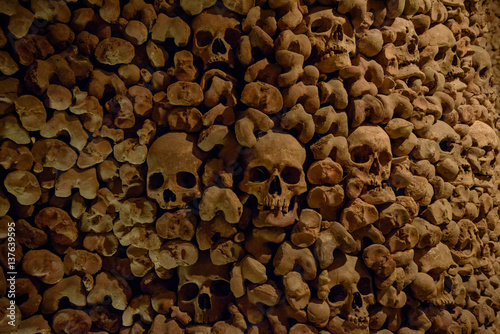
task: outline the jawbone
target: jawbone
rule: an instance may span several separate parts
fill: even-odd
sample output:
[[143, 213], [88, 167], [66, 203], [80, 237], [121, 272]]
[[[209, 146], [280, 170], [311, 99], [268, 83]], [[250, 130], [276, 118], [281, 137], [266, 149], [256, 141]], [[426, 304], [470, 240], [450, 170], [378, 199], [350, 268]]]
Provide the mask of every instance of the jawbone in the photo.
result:
[[284, 211], [277, 209], [270, 210], [266, 209], [262, 209], [258, 211], [258, 213], [254, 214], [252, 221], [255, 227], [285, 227], [290, 225], [294, 223], [298, 218], [298, 205], [297, 198], [293, 198], [293, 205], [292, 210]]

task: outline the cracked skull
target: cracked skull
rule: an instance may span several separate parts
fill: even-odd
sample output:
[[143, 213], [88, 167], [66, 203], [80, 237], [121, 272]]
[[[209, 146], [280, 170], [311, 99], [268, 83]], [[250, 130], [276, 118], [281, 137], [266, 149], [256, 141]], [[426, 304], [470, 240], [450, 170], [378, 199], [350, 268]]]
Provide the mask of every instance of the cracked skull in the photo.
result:
[[258, 214], [253, 220], [255, 226], [261, 227], [266, 226], [278, 226], [282, 227], [290, 225], [297, 219], [297, 211], [298, 207], [297, 196], [305, 192], [307, 188], [303, 167], [306, 157], [306, 152], [303, 146], [292, 136], [288, 134], [270, 132], [258, 139], [256, 145], [245, 152], [245, 160], [246, 168], [243, 179], [239, 186], [241, 190], [255, 197], [258, 203]]
[[202, 13], [195, 18], [192, 23], [193, 35], [193, 45], [192, 52], [203, 60], [205, 69], [218, 64], [227, 64], [231, 67], [234, 67], [235, 54], [234, 50], [237, 46], [241, 35], [240, 22], [236, 19], [234, 15], [229, 12], [225, 12], [212, 8]]
[[320, 7], [310, 12], [305, 19], [305, 23], [307, 27], [306, 33], [310, 40], [316, 52], [315, 66], [323, 73], [330, 73], [351, 65], [350, 53], [355, 52], [355, 40], [354, 31], [348, 19], [342, 15], [329, 8]]
[[233, 297], [230, 289], [229, 278], [229, 267], [213, 265], [207, 256], [201, 256], [197, 263], [191, 266], [179, 267], [178, 270], [179, 279], [178, 302], [180, 310], [189, 314], [196, 323], [210, 323], [221, 320], [227, 316], [224, 312], [227, 311], [227, 306]]
[[149, 198], [153, 199], [164, 209], [173, 209], [186, 206], [190, 201], [201, 196], [199, 175], [198, 170], [202, 164], [203, 160], [203, 153], [195, 145], [196, 141], [195, 137], [184, 133], [172, 132], [159, 137], [151, 146], [147, 158], [148, 171], [147, 178], [147, 194]]
[[330, 307], [332, 317], [337, 316], [337, 321], [342, 328], [346, 330], [356, 330], [356, 333], [369, 333], [369, 319], [368, 306], [375, 303], [371, 276], [364, 264], [358, 257], [339, 253], [335, 255], [333, 264], [326, 268], [319, 278], [318, 297], [326, 301]]
[[350, 169], [358, 169], [362, 174], [361, 178], [365, 178], [365, 184], [380, 187], [383, 181], [387, 180], [390, 176], [392, 159], [392, 152], [390, 139], [386, 132], [378, 126], [372, 125], [366, 125], [356, 128], [348, 138], [348, 142], [351, 160], [348, 167]]

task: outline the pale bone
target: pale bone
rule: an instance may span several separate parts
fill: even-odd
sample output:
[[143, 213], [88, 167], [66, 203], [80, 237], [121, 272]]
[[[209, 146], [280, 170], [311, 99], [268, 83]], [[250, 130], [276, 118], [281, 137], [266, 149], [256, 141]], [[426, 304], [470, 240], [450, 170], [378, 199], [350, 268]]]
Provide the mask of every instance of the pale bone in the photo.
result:
[[311, 44], [307, 36], [300, 34], [296, 35], [291, 30], [285, 30], [276, 38], [274, 46], [275, 46], [276, 58], [277, 62], [285, 69], [285, 73], [280, 74], [278, 77], [278, 87], [288, 87], [294, 85], [304, 73], [303, 65], [304, 61], [308, 58], [311, 53]]
[[[183, 107], [178, 107], [180, 108], [175, 108], [170, 111], [167, 117], [167, 121], [169, 126], [172, 131], [197, 132], [201, 130], [203, 126], [202, 121], [203, 117], [201, 113], [197, 108]], [[155, 120], [158, 125], [163, 125], [161, 120]]]
[[311, 293], [309, 287], [302, 277], [300, 273], [292, 271], [283, 276], [283, 282], [285, 290], [285, 295], [289, 305], [296, 310], [304, 309], [308, 304], [311, 297]]
[[149, 254], [151, 259], [155, 264], [155, 268], [160, 267], [166, 269], [172, 269], [181, 266], [189, 266], [195, 263], [198, 259], [198, 249], [191, 243], [179, 240], [166, 241], [159, 249], [150, 250]]
[[313, 114], [319, 109], [320, 105], [320, 101], [319, 96], [318, 89], [315, 84], [308, 85], [303, 81], [297, 83], [290, 87], [284, 89], [283, 94], [284, 106], [287, 108], [292, 108], [298, 104], [303, 104], [304, 109], [308, 114]]
[[221, 123], [224, 125], [230, 125], [234, 123], [235, 117], [233, 109], [237, 102], [235, 86], [236, 82], [237, 82], [235, 78], [217, 69], [213, 69], [206, 72], [203, 76], [200, 83], [201, 87], [204, 92], [204, 105], [211, 108], [203, 116], [203, 125], [208, 127], [212, 125], [216, 122]]
[[[19, 219], [21, 220], [16, 221], [16, 230], [18, 234], [18, 242], [22, 245], [27, 247], [30, 249], [34, 249], [39, 248], [46, 244], [48, 240], [47, 236], [44, 231], [33, 226], [24, 219]], [[6, 218], [6, 216], [3, 217]]]
[[266, 282], [268, 278], [266, 272], [264, 265], [251, 256], [247, 255], [238, 263], [234, 265], [231, 271], [231, 278], [230, 282], [231, 290], [236, 298], [242, 297], [246, 293], [244, 284], [245, 280], [249, 281], [256, 284], [261, 284]]
[[143, 164], [146, 160], [148, 154], [146, 145], [141, 145], [138, 138], [129, 138], [115, 145], [113, 149], [115, 159], [120, 162], [128, 162], [132, 164], [137, 165]]
[[387, 235], [387, 239], [384, 246], [388, 247], [392, 254], [393, 253], [399, 251], [405, 251], [403, 250], [413, 249], [419, 241], [419, 230], [414, 226], [409, 224], [399, 228], [393, 232]]
[[113, 98], [106, 102], [106, 109], [110, 114], [114, 116], [114, 125], [119, 128], [124, 129], [132, 128], [135, 124], [135, 115], [134, 115], [132, 102], [124, 95], [115, 95]]
[[111, 89], [117, 94], [126, 94], [127, 89], [124, 83], [119, 76], [114, 73], [104, 71], [99, 69], [96, 69], [92, 71], [90, 78], [88, 91], [88, 95], [92, 96], [100, 100], [103, 96], [106, 89]]
[[307, 172], [307, 178], [310, 183], [316, 185], [335, 185], [340, 183], [343, 177], [343, 171], [341, 165], [333, 161], [330, 157], [322, 160], [316, 161], [312, 163]]
[[19, 4], [17, 1], [14, 1], [9, 4], [6, 3], [2, 9], [1, 13], [9, 16], [9, 21], [7, 29], [14, 37], [18, 39], [24, 37], [29, 31], [29, 29], [35, 17], [33, 13]]
[[31, 142], [29, 134], [21, 125], [17, 118], [13, 115], [8, 115], [0, 118], [0, 138], [5, 139], [9, 139], [18, 144], [23, 144], [25, 145]]
[[235, 193], [230, 189], [223, 189], [216, 187], [209, 187], [204, 192], [200, 203], [199, 210], [200, 218], [206, 221], [213, 219], [219, 210], [223, 212], [226, 220], [230, 223], [237, 223], [240, 219], [243, 212], [243, 208], [241, 203]]
[[291, 233], [291, 240], [294, 245], [298, 247], [309, 247], [315, 242], [318, 237], [320, 232], [321, 222], [322, 218], [320, 214], [313, 210], [309, 209], [303, 209], [300, 215], [297, 223], [295, 224]]
[[467, 159], [471, 166], [474, 173], [479, 173], [483, 175], [489, 175], [492, 173], [491, 168], [492, 164], [496, 161], [496, 156], [498, 153], [499, 145], [499, 141], [498, 137], [491, 127], [481, 121], [476, 121], [469, 127], [469, 134], [472, 140], [472, 147], [468, 151]]
[[246, 71], [243, 79], [247, 82], [261, 81], [269, 84], [273, 86], [277, 86], [277, 78], [282, 71], [281, 67], [277, 64], [271, 63], [265, 58], [256, 62], [248, 67]]
[[307, 307], [307, 314], [309, 322], [310, 322], [316, 326], [321, 327], [325, 326], [329, 319], [330, 313], [330, 309], [328, 304], [324, 301], [317, 298], [313, 298], [310, 302]]
[[135, 316], [139, 316], [142, 321], [147, 324], [152, 323], [155, 312], [151, 305], [151, 297], [148, 295], [141, 295], [131, 299], [130, 303], [124, 311], [122, 317], [122, 324], [125, 326], [130, 326], [133, 324]]
[[78, 230], [75, 222], [71, 218], [67, 212], [55, 207], [46, 207], [38, 212], [35, 217], [34, 222], [37, 227], [46, 231], [53, 244], [56, 246], [70, 246], [78, 237]]
[[[367, 307], [375, 302], [372, 286], [372, 280], [371, 276], [361, 260], [354, 256], [340, 254], [340, 256], [336, 254], [335, 259], [332, 265], [331, 265], [321, 272], [318, 279], [318, 297], [328, 303], [330, 307], [332, 317], [339, 314], [345, 316], [346, 321], [356, 323], [358, 328], [363, 328], [367, 329], [369, 319]], [[334, 301], [330, 301], [328, 295], [333, 288], [332, 293], [340, 294]]]
[[58, 282], [63, 278], [64, 274], [63, 264], [60, 258], [56, 255], [47, 250], [30, 250], [24, 255], [22, 265], [24, 272], [31, 276], [39, 278], [43, 282], [49, 284], [54, 284]]
[[436, 201], [435, 201], [427, 207], [427, 209], [422, 213], [422, 217], [426, 219], [430, 222], [437, 226], [445, 224], [449, 224], [452, 220], [452, 208], [450, 203], [447, 200], [441, 199]]
[[212, 8], [204, 11], [195, 18], [191, 24], [193, 31], [193, 46], [192, 51], [194, 55], [202, 58], [205, 70], [215, 63], [220, 62], [224, 63], [234, 68], [235, 53], [233, 49], [237, 46], [235, 44], [241, 35], [240, 24], [233, 13], [227, 12], [218, 12]]
[[43, 125], [46, 121], [46, 117], [47, 117], [44, 105], [37, 97], [30, 95], [23, 95], [18, 97], [15, 101], [15, 105], [16, 111], [19, 115], [20, 120], [22, 125], [26, 130], [31, 131], [36, 131], [40, 130]]
[[279, 90], [275, 87], [265, 82], [258, 81], [256, 82], [252, 82], [247, 84], [242, 91], [240, 101], [244, 103], [250, 107], [257, 109], [267, 114], [273, 114], [281, 110], [283, 106], [283, 98]]
[[116, 236], [112, 233], [90, 233], [86, 235], [83, 241], [83, 247], [91, 252], [94, 251], [103, 256], [107, 257], [111, 256], [116, 253], [119, 246], [119, 241]]
[[373, 57], [377, 55], [382, 49], [383, 43], [382, 33], [377, 29], [372, 29], [363, 33], [358, 42], [358, 48], [360, 52], [364, 55], [368, 57]]
[[[174, 208], [178, 208], [185, 205], [191, 200], [201, 196], [200, 187], [200, 182], [197, 170], [202, 164], [202, 156], [200, 151], [194, 144], [195, 138], [190, 135], [176, 132], [171, 132], [157, 139], [150, 147], [147, 158], [148, 169], [147, 182], [147, 192], [149, 197], [157, 201], [160, 207], [168, 209]], [[180, 175], [181, 184], [178, 184], [177, 175]], [[173, 165], [172, 162], [178, 162]]]
[[127, 64], [131, 62], [134, 57], [135, 53], [135, 49], [133, 45], [129, 42], [120, 38], [110, 37], [101, 41], [97, 46], [94, 53], [96, 58], [100, 63], [108, 65]]
[[[168, 54], [166, 50], [160, 45], [158, 45], [154, 42], [150, 40], [146, 45], [146, 51], [150, 64], [155, 68], [161, 68], [165, 66], [165, 63], [168, 57]], [[150, 81], [149, 77], [148, 80], [144, 80], [148, 82]]]
[[73, 91], [73, 102], [69, 109], [72, 113], [76, 115], [80, 115], [83, 125], [85, 129], [92, 132], [97, 130], [101, 127], [103, 120], [103, 108], [100, 104], [98, 99], [94, 96], [89, 96], [87, 92], [81, 92], [78, 87], [74, 87], [72, 93]]
[[[337, 137], [332, 134], [327, 135], [322, 137], [318, 141], [311, 145], [311, 150], [314, 156], [314, 160], [321, 160], [331, 156], [332, 160], [343, 165], [349, 163], [350, 159], [348, 147], [348, 143], [346, 138], [341, 136], [337, 136]], [[335, 157], [330, 155], [335, 152]]]
[[348, 95], [345, 89], [343, 83], [337, 79], [333, 79], [329, 81], [322, 81], [318, 83], [318, 88], [320, 96], [320, 101], [322, 104], [325, 103], [331, 104], [335, 109], [340, 110], [345, 109], [348, 105]]
[[357, 243], [341, 224], [333, 221], [326, 230], [321, 231], [314, 245], [314, 253], [319, 263], [320, 268], [324, 269], [333, 263], [334, 259], [333, 255], [335, 250], [338, 249], [345, 253], [351, 253], [357, 250]]
[[281, 295], [281, 291], [277, 288], [277, 284], [273, 281], [269, 280], [263, 284], [250, 284], [247, 288], [247, 295], [250, 302], [254, 304], [261, 303], [268, 306], [273, 306], [277, 305], [280, 299]]
[[339, 72], [340, 77], [342, 78], [347, 91], [350, 96], [357, 97], [367, 94], [375, 96], [378, 92], [378, 88], [382, 85], [384, 79], [384, 75], [382, 66], [373, 60], [368, 61], [363, 58], [359, 57], [355, 59], [355, 60], [352, 66], [342, 68]]
[[16, 144], [9, 140], [5, 140], [0, 147], [0, 165], [7, 170], [13, 169], [18, 170], [31, 170], [34, 161], [34, 157], [28, 148], [24, 146]]
[[285, 236], [285, 232], [280, 228], [273, 227], [275, 228], [264, 228], [260, 229], [256, 228], [252, 229], [251, 235], [245, 240], [245, 249], [256, 258], [259, 262], [264, 263], [268, 263], [272, 256], [272, 252], [269, 246], [265, 245], [268, 243], [274, 243], [279, 244], [284, 240]]
[[425, 177], [419, 176], [413, 176], [413, 182], [405, 188], [405, 195], [413, 198], [418, 204], [422, 206], [426, 206], [430, 204], [432, 200], [434, 194], [434, 190], [432, 186]]
[[198, 106], [203, 100], [203, 92], [201, 88], [197, 83], [184, 81], [179, 81], [167, 87], [167, 96], [170, 104], [178, 106]]
[[386, 234], [395, 228], [399, 228], [408, 224], [412, 221], [407, 210], [402, 205], [397, 203], [393, 203], [386, 208], [380, 212], [379, 219], [375, 224], [379, 230], [380, 229], [382, 233]]
[[8, 173], [5, 177], [3, 182], [6, 189], [10, 194], [14, 196], [19, 204], [24, 205], [31, 205], [35, 203], [39, 200], [41, 195], [41, 191], [39, 183], [35, 176], [31, 173], [27, 171], [22, 170], [19, 170]]
[[102, 266], [102, 261], [99, 255], [83, 250], [72, 250], [65, 254], [64, 261], [64, 271], [66, 275], [77, 274], [81, 274], [83, 273], [93, 275], [100, 271]]
[[93, 304], [102, 304], [106, 296], [108, 296], [112, 299], [111, 305], [118, 310], [125, 310], [132, 295], [132, 291], [125, 279], [119, 276], [113, 276], [106, 272], [102, 272], [97, 275], [95, 287], [91, 290], [87, 296], [87, 302]]
[[315, 124], [315, 131], [320, 134], [330, 133], [336, 136], [340, 136], [347, 137], [348, 133], [348, 121], [347, 114], [342, 112], [336, 112], [332, 106], [327, 106], [317, 110], [313, 115], [313, 119]]
[[81, 307], [86, 305], [86, 298], [80, 276], [74, 275], [63, 279], [53, 286], [44, 291], [43, 301], [40, 309], [42, 313], [47, 314], [53, 313], [57, 311], [59, 307], [59, 303], [62, 298], [67, 297], [72, 304], [73, 305]]
[[373, 244], [364, 249], [363, 255], [363, 259], [366, 266], [374, 271], [377, 276], [381, 278], [387, 278], [393, 273], [396, 268], [396, 262], [392, 258], [389, 249], [382, 245]]
[[177, 17], [171, 18], [161, 12], [152, 28], [151, 32], [151, 36], [152, 40], [159, 42], [164, 42], [168, 38], [173, 38], [176, 45], [182, 47], [186, 46], [189, 40], [191, 30], [188, 24], [184, 22], [181, 18]]
[[292, 30], [300, 24], [303, 19], [303, 9], [299, 2], [295, 0], [287, 0], [283, 1], [277, 0], [271, 0], [269, 4], [270, 8], [276, 9], [281, 13], [280, 18], [278, 21], [278, 26], [281, 31], [288, 30]]
[[348, 232], [353, 232], [362, 228], [375, 222], [379, 219], [379, 214], [374, 205], [369, 204], [358, 198], [357, 198], [346, 206], [342, 212], [341, 219], [341, 224], [345, 227]]
[[16, 279], [16, 293], [20, 295], [24, 295], [28, 297], [28, 300], [21, 303], [21, 302], [17, 303], [22, 314], [25, 318], [37, 313], [37, 312], [42, 301], [42, 296], [38, 292], [37, 288], [29, 278], [23, 278], [19, 279]]
[[97, 178], [96, 169], [94, 168], [83, 170], [72, 168], [64, 173], [60, 175], [57, 179], [55, 186], [55, 192], [56, 196], [61, 197], [67, 197], [71, 196], [72, 188], [78, 188], [79, 192], [82, 196], [87, 199], [93, 199], [97, 196], [97, 192], [99, 185]]
[[243, 248], [239, 243], [232, 240], [220, 240], [211, 247], [210, 252], [210, 258], [212, 263], [216, 265], [224, 265], [238, 261], [244, 256], [245, 252]]
[[[351, 65], [349, 54], [354, 52], [356, 48], [355, 41], [354, 30], [349, 21], [344, 15], [339, 14], [330, 8], [318, 7], [310, 11], [305, 18], [306, 34], [310, 39], [312, 47], [316, 48], [318, 52], [318, 57], [315, 61], [315, 66], [319, 69], [321, 73], [331, 73], [347, 66]], [[318, 32], [313, 31], [313, 25], [319, 27]], [[334, 51], [340, 52], [334, 55]]]
[[252, 29], [256, 26], [260, 27], [265, 33], [272, 37], [276, 34], [277, 28], [277, 23], [275, 17], [275, 10], [264, 10], [259, 6], [255, 6], [249, 10], [246, 16], [242, 22], [242, 30], [246, 33], [250, 33]]
[[193, 55], [190, 51], [186, 50], [178, 51], [174, 56], [174, 64], [175, 68], [174, 70], [175, 76], [177, 80], [184, 81], [194, 81], [198, 75], [198, 69], [194, 66], [193, 61]]
[[202, 181], [205, 187], [216, 186], [222, 186], [228, 188], [233, 188], [233, 175], [230, 166], [227, 166], [223, 160], [214, 158], [207, 161], [204, 167], [204, 172], [202, 176]]
[[296, 265], [301, 266], [304, 272], [303, 275], [306, 280], [313, 280], [316, 276], [316, 263], [311, 251], [307, 248], [299, 248], [292, 246], [289, 242], [285, 242], [280, 245], [273, 260], [274, 270], [274, 274], [282, 276], [293, 270], [293, 266]]
[[308, 205], [312, 208], [319, 209], [321, 215], [327, 220], [335, 219], [337, 210], [343, 202], [345, 197], [344, 191], [343, 187], [339, 185], [333, 186], [317, 186], [311, 189], [308, 194], [307, 201]]
[[254, 133], [257, 129], [258, 130], [265, 132], [269, 131], [274, 125], [274, 122], [265, 114], [259, 110], [252, 108], [248, 108], [237, 116], [238, 119], [235, 124], [235, 134], [239, 144], [246, 147], [252, 147], [256, 144], [257, 140]]
[[77, 117], [68, 114], [63, 111], [55, 111], [52, 118], [46, 123], [41, 126], [40, 131], [40, 135], [45, 138], [53, 138], [59, 136], [64, 130], [68, 133], [70, 137], [70, 145], [74, 147], [80, 151], [84, 148], [88, 138], [88, 135], [83, 128], [82, 125]]
[[[102, 138], [95, 138], [90, 142], [89, 142], [85, 148], [81, 151], [77, 161], [77, 166], [82, 169], [91, 167], [98, 164], [102, 163], [113, 150], [109, 142]], [[65, 155], [66, 162], [68, 158]], [[71, 162], [71, 160], [68, 161]]]
[[88, 332], [92, 326], [92, 322], [90, 318], [87, 313], [81, 310], [71, 309], [64, 309], [59, 311], [53, 316], [52, 321], [52, 330], [58, 332], [64, 332], [68, 333], [77, 331]]
[[267, 317], [269, 322], [270, 328], [266, 330], [272, 330], [273, 333], [288, 333], [291, 320], [295, 323], [303, 323], [307, 322], [307, 315], [306, 311], [302, 310], [297, 311], [292, 308], [286, 303], [281, 303], [281, 304], [271, 308], [267, 309]]
[[148, 225], [144, 226], [138, 224], [132, 227], [125, 226], [121, 221], [114, 224], [113, 229], [114, 234], [119, 240], [121, 245], [126, 246], [133, 245], [143, 249], [154, 250], [159, 249], [161, 245], [161, 241], [157, 234], [155, 234], [155, 229], [151, 226]]
[[180, 267], [178, 271], [179, 278], [178, 303], [180, 310], [188, 313], [193, 319], [195, 323], [206, 323], [219, 320], [226, 305], [232, 297], [229, 281], [229, 267], [225, 266], [217, 266], [212, 264], [204, 255], [196, 264], [186, 267]]
[[184, 11], [185, 12], [189, 15], [194, 16], [200, 14], [203, 10], [211, 7], [215, 4], [216, 0], [194, 0], [196, 1], [181, 0], [180, 5]]
[[196, 216], [186, 210], [178, 210], [175, 212], [167, 212], [157, 219], [155, 227], [157, 232], [160, 237], [167, 239], [174, 239], [179, 238], [182, 240], [188, 241], [192, 239], [195, 233], [196, 227]]
[[315, 131], [315, 126], [312, 115], [307, 113], [306, 112], [301, 104], [297, 104], [289, 110], [283, 117], [280, 124], [285, 129], [289, 130], [296, 127], [301, 129], [298, 138], [302, 143], [306, 143], [310, 141], [314, 135]]

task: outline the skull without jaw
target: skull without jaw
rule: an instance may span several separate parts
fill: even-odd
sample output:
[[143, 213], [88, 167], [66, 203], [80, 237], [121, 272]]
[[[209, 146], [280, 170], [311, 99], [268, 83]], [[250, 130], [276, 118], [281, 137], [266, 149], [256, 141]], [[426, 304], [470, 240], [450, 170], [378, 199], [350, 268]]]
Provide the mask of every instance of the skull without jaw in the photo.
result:
[[340, 69], [351, 65], [350, 54], [356, 50], [354, 30], [349, 21], [345, 16], [340, 14], [329, 8], [320, 7], [313, 10], [305, 19], [305, 23], [307, 27], [306, 33], [310, 40], [311, 44], [315, 48], [317, 55], [314, 65], [323, 73], [331, 73]]
[[192, 52], [203, 60], [205, 69], [217, 64], [226, 64], [233, 68], [235, 55], [234, 49], [238, 44], [241, 33], [240, 23], [232, 13], [214, 7], [199, 14], [192, 22], [193, 36], [193, 45]]
[[211, 323], [219, 320], [223, 320], [227, 306], [233, 297], [230, 289], [229, 278], [229, 268], [227, 265], [221, 266], [213, 265], [208, 255], [204, 253], [199, 259], [197, 263], [191, 266], [179, 267], [178, 270], [179, 281], [178, 300], [180, 310], [187, 313], [193, 318], [196, 323]]
[[203, 161], [203, 153], [195, 145], [196, 139], [195, 137], [184, 133], [172, 132], [159, 137], [151, 146], [147, 158], [148, 171], [147, 178], [147, 194], [149, 198], [153, 199], [164, 209], [174, 209], [186, 206], [192, 200], [201, 196], [199, 175], [198, 177], [198, 171]]
[[290, 225], [298, 218], [297, 208], [298, 210], [297, 196], [305, 192], [307, 188], [303, 167], [306, 157], [305, 149], [294, 137], [288, 134], [269, 132], [258, 139], [256, 145], [245, 152], [245, 160], [246, 168], [243, 181], [238, 185], [242, 191], [254, 196], [258, 202], [259, 213], [253, 220], [254, 225], [258, 227], [271, 226], [277, 226], [282, 227]]

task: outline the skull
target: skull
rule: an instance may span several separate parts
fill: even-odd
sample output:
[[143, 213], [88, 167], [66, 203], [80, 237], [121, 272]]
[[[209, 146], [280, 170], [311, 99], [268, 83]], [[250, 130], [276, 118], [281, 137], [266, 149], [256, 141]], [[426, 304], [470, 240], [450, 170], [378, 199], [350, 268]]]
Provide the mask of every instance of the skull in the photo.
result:
[[399, 66], [400, 68], [410, 64], [415, 63], [419, 60], [418, 37], [416, 32], [412, 21], [397, 17], [393, 22], [391, 26], [385, 27], [381, 30], [388, 30], [395, 34], [395, 40], [393, 43], [395, 46], [395, 54], [398, 60]]
[[228, 64], [231, 68], [234, 67], [235, 54], [234, 49], [237, 45], [241, 34], [240, 23], [231, 12], [222, 12], [214, 7], [199, 14], [192, 22], [192, 28], [194, 33], [193, 38], [193, 45], [192, 52], [203, 60], [205, 69], [216, 64]]
[[491, 176], [493, 172], [493, 167], [495, 164], [495, 158], [498, 153], [499, 144], [499, 140], [494, 130], [484, 122], [480, 121], [476, 121], [469, 127], [469, 134], [472, 140], [472, 147], [467, 149], [467, 159], [472, 167], [472, 171], [476, 174], [480, 174], [486, 176]]
[[472, 52], [472, 66], [475, 70], [475, 74], [474, 83], [480, 87], [488, 93], [490, 92], [492, 85], [491, 86], [492, 68], [491, 58], [488, 52], [484, 48], [475, 45], [471, 45], [470, 48]]
[[151, 145], [147, 158], [148, 171], [147, 178], [147, 196], [155, 200], [164, 209], [172, 209], [186, 206], [192, 199], [201, 197], [200, 184], [198, 170], [202, 163], [203, 153], [195, 145], [196, 139], [194, 136], [178, 132], [172, 132], [164, 135], [159, 138]]
[[388, 179], [391, 171], [392, 153], [390, 138], [384, 130], [378, 126], [374, 125], [363, 125], [355, 129], [347, 139], [348, 141], [351, 160], [348, 167], [350, 169], [358, 169], [363, 175], [364, 180], [370, 185], [380, 187], [383, 181]]
[[331, 316], [337, 316], [344, 320], [342, 327], [357, 331], [355, 333], [369, 333], [368, 325], [369, 321], [368, 306], [375, 303], [371, 276], [361, 259], [355, 256], [348, 255], [341, 253], [335, 253], [333, 264], [326, 268], [320, 276], [319, 281], [318, 294], [318, 298], [325, 300], [330, 307], [331, 312]]
[[241, 190], [255, 197], [258, 203], [259, 213], [253, 220], [255, 226], [259, 227], [268, 226], [278, 226], [282, 227], [290, 225], [297, 219], [297, 197], [307, 190], [303, 167], [306, 157], [305, 149], [294, 137], [288, 134], [269, 132], [257, 140], [256, 144], [245, 153], [245, 162], [246, 168], [243, 179], [239, 186]]
[[351, 65], [350, 54], [354, 52], [356, 48], [354, 31], [348, 19], [343, 15], [336, 12], [332, 8], [319, 7], [311, 11], [304, 20], [307, 27], [307, 35], [316, 52], [315, 66], [323, 73], [331, 73], [340, 69]]
[[196, 323], [211, 323], [227, 317], [226, 312], [228, 303], [232, 300], [233, 296], [230, 289], [229, 278], [229, 267], [225, 265], [221, 266], [213, 265], [207, 254], [203, 254], [199, 259], [197, 263], [191, 266], [178, 267], [179, 284], [178, 295], [178, 304], [181, 311], [186, 312], [193, 318]]

